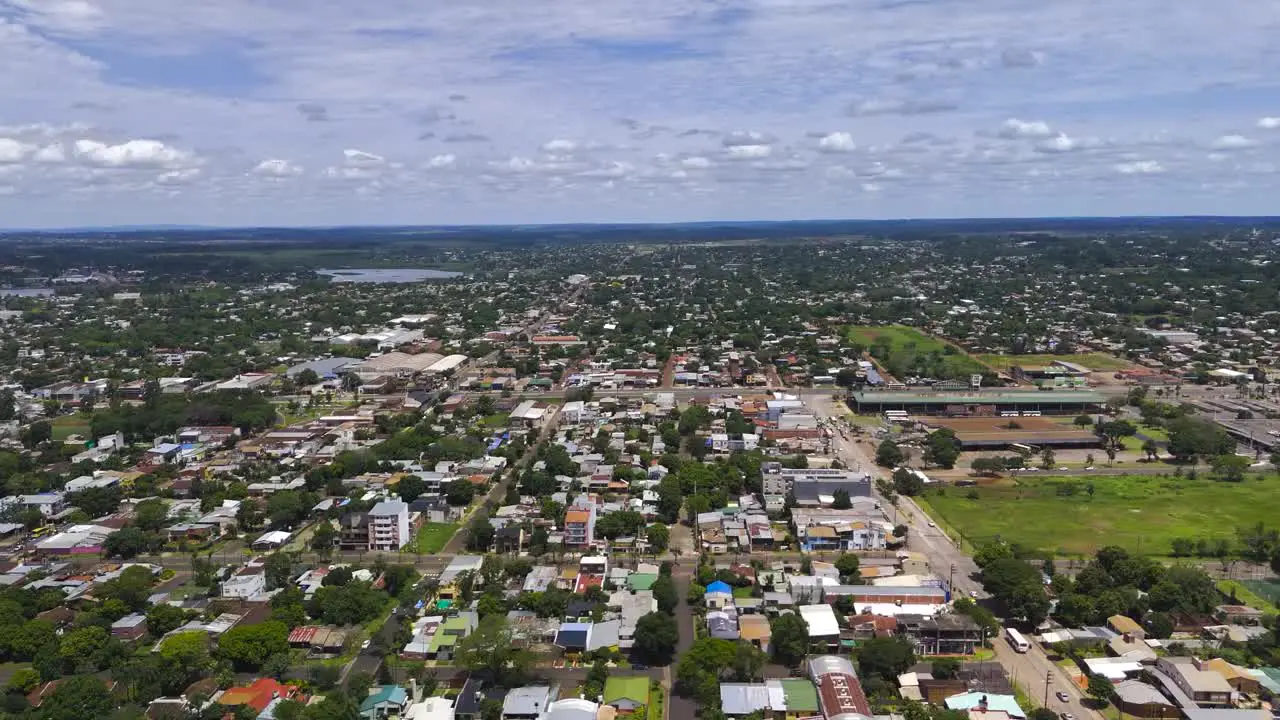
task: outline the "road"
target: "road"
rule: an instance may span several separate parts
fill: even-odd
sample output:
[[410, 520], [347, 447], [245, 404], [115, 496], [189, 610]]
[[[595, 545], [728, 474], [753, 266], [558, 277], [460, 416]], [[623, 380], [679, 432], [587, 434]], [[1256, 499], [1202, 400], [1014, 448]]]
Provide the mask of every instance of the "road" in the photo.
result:
[[[908, 548], [924, 554], [932, 571], [948, 580], [954, 597], [963, 595], [977, 598], [980, 602], [989, 598], [979, 582], [980, 572], [974, 561], [946, 536], [912, 498], [900, 495], [897, 499], [895, 521], [908, 525]], [[1001, 637], [993, 642], [997, 658], [1011, 679], [1022, 686], [1036, 704], [1045, 702], [1047, 673], [1053, 672], [1048, 685], [1048, 702], [1045, 706], [1058, 713], [1069, 712], [1081, 720], [1104, 720], [1101, 714], [1083, 705], [1084, 693], [1069, 680], [1063, 669], [1057, 668], [1036, 643], [1025, 653], [1018, 653]], [[870, 446], [859, 443], [853, 435], [844, 438], [837, 432], [832, 435], [832, 450], [848, 468], [872, 473], [874, 480], [888, 478], [888, 471], [875, 465]], [[830, 419], [842, 416], [846, 413], [827, 393], [827, 397], [815, 396], [808, 398], [807, 404], [822, 418]], [[879, 492], [873, 479], [872, 494], [893, 514], [893, 508]], [[1065, 693], [1068, 699], [1065, 703], [1058, 699], [1057, 692]]]

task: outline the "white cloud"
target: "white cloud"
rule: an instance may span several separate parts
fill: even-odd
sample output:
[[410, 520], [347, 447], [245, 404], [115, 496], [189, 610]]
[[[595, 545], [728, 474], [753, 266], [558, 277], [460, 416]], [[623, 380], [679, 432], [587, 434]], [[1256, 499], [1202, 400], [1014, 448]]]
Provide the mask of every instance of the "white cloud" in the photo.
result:
[[1009, 139], [1038, 138], [1046, 138], [1052, 136], [1053, 132], [1049, 125], [1042, 121], [1023, 121], [1017, 118], [1009, 118], [1002, 125], [997, 134], [1001, 137]]
[[625, 177], [631, 174], [634, 168], [630, 163], [618, 161], [613, 161], [603, 167], [593, 168], [577, 174], [584, 177], [605, 178], [620, 178]]
[[1151, 160], [1137, 160], [1113, 165], [1116, 172], [1123, 174], [1157, 174], [1162, 173], [1166, 170], [1159, 162]]
[[683, 168], [690, 169], [705, 169], [712, 166], [712, 161], [705, 157], [697, 156], [693, 156], [682, 159], [681, 164]]
[[957, 104], [943, 100], [902, 99], [876, 98], [855, 101], [848, 106], [847, 113], [854, 116], [899, 115], [919, 115], [949, 112], [957, 109]]
[[840, 153], [847, 152], [851, 152], [858, 147], [850, 133], [837, 131], [826, 135], [819, 140], [819, 149], [825, 152]]
[[268, 159], [261, 162], [253, 168], [252, 173], [260, 176], [278, 178], [295, 177], [303, 174], [303, 168], [283, 159]]
[[183, 185], [195, 179], [201, 175], [201, 169], [197, 168], [185, 168], [185, 169], [169, 171], [161, 174], [156, 178], [156, 182], [161, 185], [170, 186]]
[[1216, 150], [1233, 150], [1250, 148], [1256, 146], [1257, 142], [1244, 136], [1237, 134], [1227, 134], [1219, 137], [1211, 143], [1211, 147]]
[[1268, 116], [1259, 119], [1257, 122], [1257, 127], [1263, 129], [1275, 129], [1280, 128], [1280, 117]]
[[355, 149], [345, 149], [343, 152], [345, 165], [349, 167], [364, 168], [381, 167], [387, 164], [385, 157], [371, 153]]
[[60, 143], [55, 143], [43, 147], [36, 151], [32, 157], [35, 162], [47, 164], [60, 164], [66, 161], [67, 158], [64, 146]]
[[0, 138], [0, 164], [9, 163], [21, 163], [26, 159], [33, 149], [30, 145], [19, 142], [11, 138]]
[[578, 144], [572, 140], [564, 139], [554, 139], [542, 145], [543, 152], [554, 154], [562, 154], [571, 153], [578, 149]]
[[455, 154], [440, 154], [429, 159], [425, 165], [429, 168], [436, 169], [452, 167], [456, 164], [457, 158]]
[[1036, 151], [1043, 153], [1067, 153], [1079, 148], [1079, 142], [1064, 133], [1058, 133], [1057, 135], [1049, 139], [1042, 141], [1036, 145]]
[[75, 142], [74, 148], [76, 157], [90, 166], [114, 169], [143, 168], [175, 168], [191, 163], [194, 159], [191, 154], [169, 146], [162, 142], [154, 140], [132, 140], [116, 145], [110, 145], [94, 140], [82, 139]]
[[768, 145], [759, 145], [745, 144], [743, 145], [734, 145], [727, 148], [727, 155], [729, 159], [736, 160], [744, 160], [759, 159], [769, 157], [772, 153], [772, 146]]

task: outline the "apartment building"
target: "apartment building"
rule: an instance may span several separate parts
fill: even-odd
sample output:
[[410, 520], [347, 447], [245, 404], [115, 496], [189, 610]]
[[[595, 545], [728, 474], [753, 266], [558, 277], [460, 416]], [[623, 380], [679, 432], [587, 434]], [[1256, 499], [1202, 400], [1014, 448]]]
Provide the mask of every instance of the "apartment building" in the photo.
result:
[[565, 530], [564, 543], [566, 547], [575, 548], [583, 548], [591, 546], [594, 542], [594, 532], [597, 515], [597, 510], [594, 503], [578, 503], [565, 512]]
[[397, 551], [406, 545], [411, 539], [408, 504], [399, 500], [381, 501], [368, 511], [368, 549], [378, 551]]

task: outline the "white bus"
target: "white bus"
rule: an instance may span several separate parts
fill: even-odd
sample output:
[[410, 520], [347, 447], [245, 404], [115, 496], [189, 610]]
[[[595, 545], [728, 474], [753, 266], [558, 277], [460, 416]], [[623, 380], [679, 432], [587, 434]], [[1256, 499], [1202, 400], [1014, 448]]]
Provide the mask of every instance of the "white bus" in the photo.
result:
[[1005, 634], [1010, 645], [1019, 653], [1025, 653], [1029, 651], [1030, 647], [1029, 643], [1020, 632], [1012, 628], [1007, 628]]

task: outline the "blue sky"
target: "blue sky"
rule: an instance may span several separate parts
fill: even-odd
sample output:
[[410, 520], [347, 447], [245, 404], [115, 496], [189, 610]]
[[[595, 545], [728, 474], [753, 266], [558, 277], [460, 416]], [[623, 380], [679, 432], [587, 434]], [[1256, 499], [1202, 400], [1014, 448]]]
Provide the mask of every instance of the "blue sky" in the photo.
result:
[[473, 0], [460, 4], [407, 0], [213, 0], [175, 5], [171, 0], [0, 0], [0, 224], [11, 227], [157, 223], [252, 224], [486, 223], [1133, 214], [1275, 214], [1280, 174], [1280, 7], [1274, 2], [1061, 0], [786, 0], [692, 1]]

